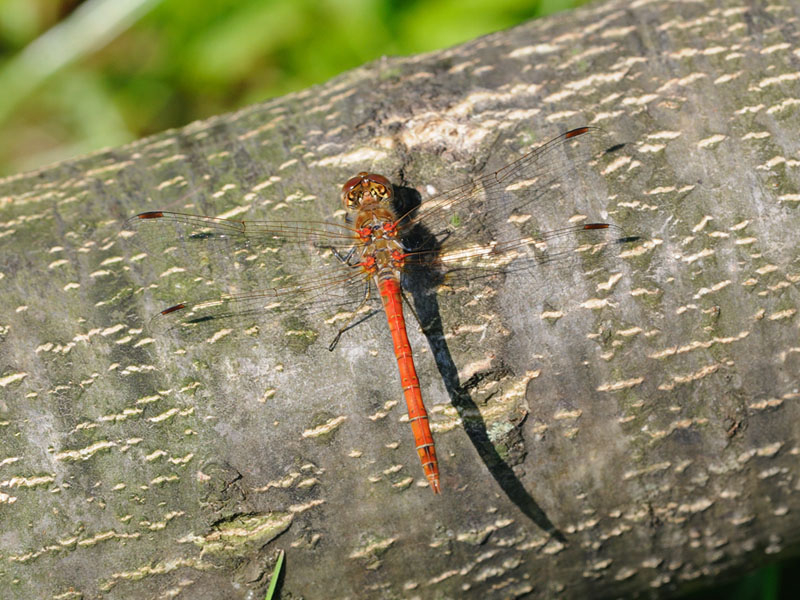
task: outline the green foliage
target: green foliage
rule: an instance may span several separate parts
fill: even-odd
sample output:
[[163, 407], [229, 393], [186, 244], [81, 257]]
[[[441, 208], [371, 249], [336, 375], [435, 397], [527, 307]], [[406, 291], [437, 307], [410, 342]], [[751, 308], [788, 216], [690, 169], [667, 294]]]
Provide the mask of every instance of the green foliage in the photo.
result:
[[[769, 565], [746, 575], [737, 581], [709, 589], [698, 591], [682, 597], [682, 600], [703, 600], [719, 598], [729, 600], [778, 600], [782, 598], [797, 598], [797, 589], [796, 578], [792, 574], [796, 566], [796, 562], [788, 561], [782, 565], [778, 564]], [[783, 578], [783, 586], [780, 585]]]
[[[586, 0], [208, 0], [171, 0], [139, 1], [146, 13], [102, 48], [78, 54], [71, 63], [39, 82], [34, 67], [21, 70], [31, 79], [20, 81], [7, 75], [22, 50], [54, 26], [74, 20], [76, 10], [91, 13], [103, 0], [3, 0], [0, 4], [0, 79], [7, 97], [18, 98], [7, 112], [0, 109], [0, 134], [6, 143], [0, 148], [0, 173], [12, 173], [106, 146], [116, 145], [156, 132], [304, 88], [384, 55], [411, 54], [448, 46], [552, 12], [569, 8]], [[94, 29], [87, 36], [104, 34]]]
[[278, 584], [281, 575], [284, 558], [284, 552], [281, 548], [279, 552], [270, 582], [265, 600], [276, 600], [274, 597]]

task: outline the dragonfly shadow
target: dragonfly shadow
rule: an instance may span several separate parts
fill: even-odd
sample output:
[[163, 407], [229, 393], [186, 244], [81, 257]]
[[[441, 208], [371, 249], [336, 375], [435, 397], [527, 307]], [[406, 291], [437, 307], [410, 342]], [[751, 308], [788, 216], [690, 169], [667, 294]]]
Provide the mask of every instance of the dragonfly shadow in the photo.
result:
[[[458, 370], [454, 362], [445, 337], [436, 289], [441, 282], [441, 275], [432, 269], [417, 267], [412, 262], [404, 272], [404, 286], [410, 293], [416, 313], [430, 347], [452, 405], [457, 410], [469, 438], [488, 470], [507, 496], [529, 519], [559, 542], [566, 543], [565, 537], [554, 525], [543, 510], [525, 488], [513, 470], [500, 455], [489, 437], [487, 427], [470, 393], [470, 389], [476, 384], [471, 380], [463, 383], [459, 381]], [[424, 227], [416, 225], [403, 237], [408, 249], [426, 253], [435, 252], [448, 233], [427, 231]], [[407, 213], [409, 205], [413, 206], [414, 196], [419, 197], [414, 190], [395, 186], [396, 197], [400, 200], [401, 215]]]

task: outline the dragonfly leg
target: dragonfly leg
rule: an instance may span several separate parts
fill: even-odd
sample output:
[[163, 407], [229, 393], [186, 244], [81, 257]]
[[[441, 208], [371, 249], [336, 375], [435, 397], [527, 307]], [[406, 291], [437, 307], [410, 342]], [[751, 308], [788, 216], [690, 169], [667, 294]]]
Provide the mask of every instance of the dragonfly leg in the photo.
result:
[[356, 249], [355, 245], [350, 247], [350, 248], [346, 254], [342, 255], [338, 249], [334, 247], [329, 247], [329, 248], [333, 254], [339, 261], [348, 266], [353, 266], [350, 261], [354, 254]]
[[344, 324], [338, 331], [334, 339], [328, 347], [329, 351], [333, 351], [338, 344], [339, 341], [344, 332], [371, 316], [378, 311], [374, 311], [358, 321], [353, 322], [357, 314], [360, 310], [368, 301], [371, 295], [371, 286], [369, 282], [366, 282], [364, 296], [359, 304]]
[[427, 334], [427, 326], [423, 325], [422, 321], [411, 302], [406, 295], [405, 291], [401, 290], [401, 296], [406, 305], [409, 309], [411, 313], [414, 317], [422, 332]]

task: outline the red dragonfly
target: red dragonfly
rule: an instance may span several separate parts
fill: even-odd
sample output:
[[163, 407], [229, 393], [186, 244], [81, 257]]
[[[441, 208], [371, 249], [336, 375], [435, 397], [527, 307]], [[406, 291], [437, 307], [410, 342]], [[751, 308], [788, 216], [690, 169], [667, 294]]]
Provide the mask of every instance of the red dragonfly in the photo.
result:
[[[545, 232], [538, 231], [534, 215], [547, 196], [557, 195], [569, 170], [563, 154], [574, 141], [587, 138], [596, 128], [585, 126], [563, 133], [503, 167], [409, 209], [400, 207], [395, 189], [386, 177], [362, 171], [342, 186], [342, 200], [348, 216], [343, 224], [326, 221], [244, 221], [164, 211], [146, 211], [127, 221], [148, 248], [159, 245], [166, 253], [187, 252], [185, 259], [202, 269], [224, 259], [239, 260], [239, 271], [247, 276], [255, 263], [278, 273], [267, 287], [176, 304], [161, 311], [154, 320], [166, 322], [166, 328], [192, 328], [223, 324], [227, 320], [273, 315], [299, 316], [319, 312], [336, 313], [335, 319], [343, 320], [330, 350], [373, 299], [373, 286], [378, 290], [391, 334], [413, 435], [425, 476], [434, 494], [440, 491], [438, 460], [405, 326], [402, 291], [405, 278], [412, 272], [429, 273], [439, 282], [524, 272], [558, 260], [577, 260], [638, 238], [621, 236], [619, 228], [607, 223], [585, 223]], [[316, 261], [317, 268], [298, 267], [296, 275], [289, 272], [292, 264]], [[221, 273], [232, 270], [221, 264]]]

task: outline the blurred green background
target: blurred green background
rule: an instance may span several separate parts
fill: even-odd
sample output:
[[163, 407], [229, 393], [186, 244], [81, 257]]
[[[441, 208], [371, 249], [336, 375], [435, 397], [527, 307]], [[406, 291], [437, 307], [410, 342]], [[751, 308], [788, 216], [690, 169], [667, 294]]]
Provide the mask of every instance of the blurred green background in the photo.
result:
[[300, 89], [384, 55], [410, 54], [441, 48], [585, 2], [576, 0], [203, 0], [0, 0], [0, 175], [22, 171], [108, 146], [114, 146], [154, 133]]
[[[107, 0], [0, 0], [0, 175], [12, 174], [108, 146], [114, 146], [163, 130], [320, 83], [341, 72], [384, 55], [411, 54], [446, 47], [547, 14], [577, 6], [585, 0]], [[779, 598], [800, 598], [796, 562], [766, 567], [733, 584], [696, 593], [691, 599], [773, 600]]]

